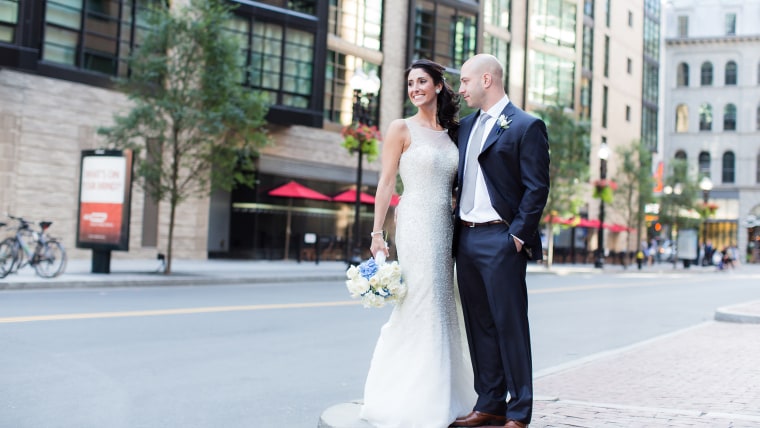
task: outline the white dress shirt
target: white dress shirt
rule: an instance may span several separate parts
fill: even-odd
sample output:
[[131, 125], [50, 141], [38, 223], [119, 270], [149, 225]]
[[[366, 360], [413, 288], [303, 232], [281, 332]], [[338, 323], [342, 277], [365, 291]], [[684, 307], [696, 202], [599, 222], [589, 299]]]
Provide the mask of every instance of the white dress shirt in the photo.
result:
[[[475, 189], [474, 207], [469, 213], [460, 212], [460, 218], [465, 221], [479, 223], [502, 219], [494, 208], [493, 208], [482, 171], [478, 162], [478, 168]], [[497, 119], [510, 101], [506, 95], [486, 112], [490, 117], [485, 123], [485, 128], [482, 140], [474, 143], [480, 144], [481, 150], [489, 134]], [[473, 132], [471, 132], [469, 137], [471, 140]], [[473, 144], [469, 139], [468, 144]], [[467, 162], [465, 158], [465, 166]]]

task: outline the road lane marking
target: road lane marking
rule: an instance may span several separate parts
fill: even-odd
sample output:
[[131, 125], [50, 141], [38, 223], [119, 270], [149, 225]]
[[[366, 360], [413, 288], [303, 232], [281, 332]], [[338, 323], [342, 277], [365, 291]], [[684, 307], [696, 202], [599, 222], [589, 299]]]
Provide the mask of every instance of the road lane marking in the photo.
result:
[[[273, 304], [259, 305], [227, 306], [168, 309], [133, 311], [85, 313], [24, 316], [0, 318], [0, 324], [7, 323], [17, 323], [43, 321], [51, 321], [112, 318], [158, 316], [190, 314], [267, 310], [347, 306], [361, 304], [357, 299], [350, 301], [317, 302], [305, 303]], [[540, 294], [557, 293], [603, 289], [613, 289], [634, 287], [655, 286], [659, 284], [650, 281], [622, 284], [594, 284], [529, 290], [527, 294]], [[684, 285], [675, 283], [672, 285]]]
[[226, 306], [150, 310], [132, 311], [110, 312], [83, 313], [63, 314], [11, 317], [0, 318], [0, 323], [17, 323], [41, 321], [48, 321], [94, 319], [174, 315], [208, 313], [232, 312], [237, 311], [250, 311], [280, 309], [313, 308], [356, 305], [362, 303], [359, 301], [336, 301], [332, 302], [322, 302], [302, 303]]

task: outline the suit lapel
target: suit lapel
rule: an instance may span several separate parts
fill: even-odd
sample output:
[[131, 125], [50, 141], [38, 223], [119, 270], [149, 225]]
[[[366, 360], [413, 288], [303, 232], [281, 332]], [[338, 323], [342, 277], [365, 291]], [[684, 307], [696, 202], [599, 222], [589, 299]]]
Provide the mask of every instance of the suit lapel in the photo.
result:
[[[485, 152], [498, 140], [502, 133], [507, 132], [509, 129], [501, 129], [499, 122], [498, 117], [496, 122], [489, 133], [481, 152]], [[501, 113], [508, 121], [515, 113], [513, 103], [512, 105], [511, 100], [505, 107]], [[461, 152], [460, 155], [461, 158]]]

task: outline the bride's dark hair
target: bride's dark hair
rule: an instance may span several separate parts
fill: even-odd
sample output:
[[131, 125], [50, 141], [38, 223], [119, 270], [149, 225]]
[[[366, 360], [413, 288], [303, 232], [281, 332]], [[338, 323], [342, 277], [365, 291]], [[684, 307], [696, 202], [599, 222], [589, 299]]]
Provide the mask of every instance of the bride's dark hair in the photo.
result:
[[442, 90], [437, 96], [437, 120], [440, 125], [447, 130], [448, 135], [456, 143], [459, 125], [458, 119], [459, 105], [459, 98], [445, 79], [444, 74], [445, 68], [441, 65], [428, 59], [418, 59], [412, 63], [410, 67], [405, 72], [405, 79], [408, 79], [409, 73], [414, 69], [422, 69], [432, 78], [435, 85], [442, 84]]

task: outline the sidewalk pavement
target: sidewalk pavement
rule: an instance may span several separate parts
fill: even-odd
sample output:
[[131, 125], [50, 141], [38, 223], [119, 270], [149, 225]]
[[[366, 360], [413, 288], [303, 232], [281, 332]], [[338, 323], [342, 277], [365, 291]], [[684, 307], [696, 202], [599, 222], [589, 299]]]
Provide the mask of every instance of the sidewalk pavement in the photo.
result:
[[[535, 401], [532, 427], [759, 427], [760, 421], [760, 300], [739, 305], [716, 309], [716, 320], [624, 348], [592, 356], [535, 374]], [[251, 261], [229, 260], [173, 260], [172, 275], [160, 274], [158, 260], [129, 260], [111, 259], [111, 274], [92, 274], [90, 260], [70, 260], [64, 275], [51, 279], [38, 278], [29, 267], [0, 280], [0, 290], [87, 287], [222, 284], [300, 281], [343, 281], [347, 264], [341, 262]], [[677, 269], [665, 264], [645, 267], [641, 270], [610, 265], [601, 270], [589, 265], [555, 265], [548, 271], [544, 265], [530, 264], [529, 274], [658, 274], [693, 272], [706, 273], [708, 268]], [[318, 428], [372, 428], [358, 419], [359, 402], [350, 402], [329, 407], [321, 416]], [[742, 272], [760, 276], [760, 266], [743, 265]]]

